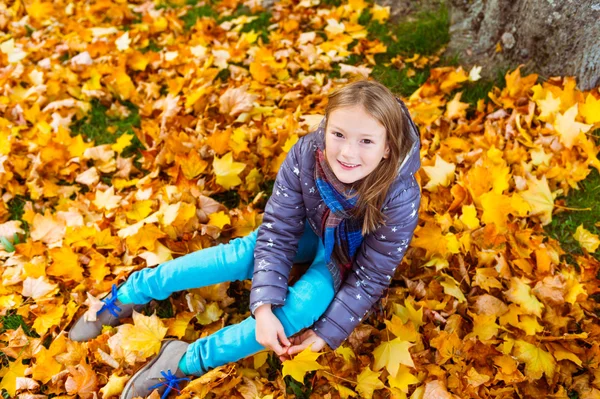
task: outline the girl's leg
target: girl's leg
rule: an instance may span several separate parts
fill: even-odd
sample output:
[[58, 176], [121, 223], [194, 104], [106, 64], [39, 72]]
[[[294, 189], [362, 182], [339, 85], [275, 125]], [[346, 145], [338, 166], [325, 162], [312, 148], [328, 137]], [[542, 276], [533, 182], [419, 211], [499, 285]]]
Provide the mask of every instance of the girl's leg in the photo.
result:
[[[174, 292], [194, 288], [198, 288], [223, 282], [250, 279], [253, 273], [254, 265], [254, 249], [256, 244], [258, 229], [246, 236], [233, 239], [228, 243], [202, 249], [162, 264], [154, 268], [146, 268], [132, 273], [119, 289], [118, 298], [123, 303], [145, 304], [154, 299], [165, 299]], [[307, 222], [305, 226], [305, 230], [300, 240], [295, 262], [305, 262], [313, 259], [317, 250], [318, 239]]]
[[[297, 282], [294, 286], [289, 287], [285, 305], [274, 309], [274, 313], [280, 320], [288, 337], [305, 328], [310, 327], [325, 311], [334, 297], [334, 289], [333, 280], [324, 260], [324, 246], [319, 242], [319, 247], [313, 263], [307, 271]], [[184, 360], [187, 371], [191, 374], [201, 375], [212, 368], [244, 358], [265, 349], [262, 345], [257, 342], [255, 337], [256, 323], [255, 318], [249, 317], [240, 323], [228, 326], [206, 337], [199, 339], [188, 347]]]

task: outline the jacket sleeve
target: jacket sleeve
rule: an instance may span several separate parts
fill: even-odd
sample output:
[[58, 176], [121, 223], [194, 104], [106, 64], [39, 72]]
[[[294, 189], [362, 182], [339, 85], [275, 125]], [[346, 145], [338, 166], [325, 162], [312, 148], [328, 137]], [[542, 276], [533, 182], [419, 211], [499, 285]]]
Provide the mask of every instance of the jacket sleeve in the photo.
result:
[[322, 317], [313, 325], [313, 329], [332, 349], [336, 349], [350, 334], [360, 322], [389, 285], [397, 267], [400, 263], [411, 240], [418, 221], [418, 213], [421, 195], [419, 187], [413, 177], [412, 184], [386, 205], [383, 210], [387, 218], [386, 225], [382, 225], [374, 232], [366, 236], [358, 251], [351, 271]]
[[304, 231], [306, 212], [302, 195], [301, 184], [301, 173], [302, 145], [306, 135], [298, 141], [290, 150], [280, 168], [276, 177], [272, 194], [266, 204], [262, 223], [259, 227], [254, 253], [254, 268], [250, 298], [250, 310], [253, 317], [256, 309], [263, 304], [270, 304], [274, 307], [284, 305], [288, 289], [288, 280], [293, 261], [297, 251], [299, 240]]

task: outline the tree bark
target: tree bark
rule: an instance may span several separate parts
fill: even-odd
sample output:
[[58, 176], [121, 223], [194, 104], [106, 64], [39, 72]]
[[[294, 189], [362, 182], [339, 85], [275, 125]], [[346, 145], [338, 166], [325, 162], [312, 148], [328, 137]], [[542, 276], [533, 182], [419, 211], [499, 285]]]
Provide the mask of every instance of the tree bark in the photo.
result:
[[[483, 65], [482, 76], [493, 77], [498, 69], [514, 68], [520, 64], [525, 64], [523, 71], [527, 73], [536, 73], [545, 79], [552, 76], [576, 76], [580, 90], [588, 90], [600, 85], [600, 0], [449, 0], [451, 23], [450, 31], [451, 39], [446, 51], [447, 56], [458, 55], [465, 65]], [[501, 47], [501, 51], [496, 51], [498, 43]]]

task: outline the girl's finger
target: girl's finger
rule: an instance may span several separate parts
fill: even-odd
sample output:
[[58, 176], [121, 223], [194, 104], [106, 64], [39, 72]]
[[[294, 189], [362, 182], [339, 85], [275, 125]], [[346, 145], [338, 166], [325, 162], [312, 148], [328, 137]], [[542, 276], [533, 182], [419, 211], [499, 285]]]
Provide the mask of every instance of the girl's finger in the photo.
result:
[[289, 348], [287, 352], [289, 356], [290, 355], [291, 355], [299, 353], [303, 351], [308, 345], [309, 344], [303, 343], [305, 344], [296, 345]]
[[277, 335], [279, 339], [279, 340], [283, 345], [284, 346], [289, 347], [291, 344], [287, 337], [286, 337], [285, 333], [282, 328], [281, 330], [278, 330]]

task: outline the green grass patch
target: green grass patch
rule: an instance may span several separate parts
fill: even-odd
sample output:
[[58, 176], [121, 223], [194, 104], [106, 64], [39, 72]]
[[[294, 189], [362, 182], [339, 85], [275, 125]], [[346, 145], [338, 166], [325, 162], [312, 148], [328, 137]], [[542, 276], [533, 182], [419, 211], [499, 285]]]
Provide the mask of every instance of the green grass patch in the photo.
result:
[[233, 189], [212, 195], [212, 199], [221, 203], [229, 209], [233, 209], [239, 206], [241, 198], [237, 190]]
[[190, 29], [195, 25], [197, 20], [204, 17], [208, 17], [213, 19], [217, 19], [218, 15], [217, 11], [213, 9], [210, 5], [204, 5], [197, 7], [193, 7], [186, 12], [180, 19], [184, 22], [184, 26], [186, 30]]
[[[437, 54], [449, 41], [449, 15], [447, 7], [442, 4], [436, 12], [429, 11], [417, 13], [410, 18], [399, 21], [395, 24], [390, 22], [382, 23], [372, 20], [372, 15], [368, 9], [363, 10], [359, 18], [359, 23], [367, 27], [369, 40], [378, 39], [387, 46], [387, 52], [383, 54], [376, 54], [375, 59], [376, 63], [371, 74], [372, 77], [387, 87], [393, 92], [402, 96], [409, 96], [428, 79], [430, 72], [430, 67], [419, 69], [414, 68], [414, 74], [408, 72], [413, 68], [409, 65], [401, 69], [389, 64], [395, 56], [411, 57], [415, 54], [426, 56]], [[362, 57], [352, 55], [357, 59], [351, 59], [345, 62], [354, 65], [361, 63]], [[334, 72], [329, 76], [336, 77], [339, 69], [334, 67]]]
[[28, 231], [29, 227], [28, 223], [22, 219], [24, 212], [24, 207], [29, 198], [19, 195], [17, 195], [8, 201], [9, 220], [17, 220], [22, 222], [21, 226], [24, 230]]
[[254, 31], [258, 32], [264, 43], [269, 43], [269, 32], [267, 28], [271, 23], [272, 14], [267, 11], [254, 14], [248, 6], [244, 5], [240, 5], [235, 9], [231, 15], [220, 16], [214, 5], [206, 4], [190, 8], [181, 18], [184, 23], [185, 30], [190, 30], [200, 18], [206, 17], [214, 19], [218, 24], [235, 19], [241, 16], [254, 16], [258, 18], [244, 25], [240, 31], [242, 33]]
[[0, 324], [1, 322], [0, 330], [0, 334], [1, 334], [9, 330], [17, 330], [20, 326], [28, 337], [39, 338], [39, 335], [26, 324], [22, 316], [16, 314], [16, 311], [12, 310], [9, 310], [6, 316], [0, 316]]
[[390, 89], [394, 93], [402, 95], [400, 96], [408, 97], [416, 90], [426, 82], [430, 73], [430, 68], [419, 69], [415, 70], [415, 75], [410, 77], [406, 76], [410, 68], [404, 68], [400, 70], [392, 66], [387, 67], [378, 62], [374, 67], [371, 75], [379, 82], [383, 84]]
[[[95, 145], [112, 144], [122, 135], [127, 133], [133, 135], [131, 145], [126, 148], [121, 155], [128, 158], [132, 155], [140, 156], [139, 151], [143, 146], [135, 134], [133, 127], [139, 128], [141, 119], [136, 105], [128, 101], [121, 103], [129, 110], [130, 114], [124, 119], [107, 115], [108, 108], [100, 103], [96, 98], [91, 103], [91, 109], [87, 115], [71, 124], [71, 135], [74, 136], [80, 134], [89, 140], [93, 140]], [[109, 127], [115, 131], [110, 132]]]
[[[390, 23], [381, 24], [377, 21], [371, 21], [370, 15], [361, 15], [360, 19], [363, 21], [368, 21], [367, 28], [370, 39], [378, 39], [388, 46], [388, 54], [392, 56], [399, 55], [412, 56], [413, 54], [428, 55], [434, 54], [449, 42], [450, 38], [449, 30], [450, 22], [448, 9], [443, 3], [435, 12], [426, 11], [415, 14], [410, 20], [400, 21], [395, 25]], [[367, 10], [362, 13], [370, 14]]]
[[158, 53], [159, 52], [163, 49], [162, 48], [154, 39], [150, 39], [147, 46], [143, 48], [140, 49], [140, 52], [144, 54], [150, 51]]
[[[567, 260], [572, 261], [573, 254], [579, 255], [583, 254], [581, 246], [573, 237], [578, 226], [582, 225], [593, 234], [600, 235], [600, 229], [595, 225], [600, 219], [600, 203], [597, 198], [600, 198], [600, 175], [596, 169], [592, 169], [592, 171], [584, 181], [580, 182], [580, 190], [572, 190], [566, 198], [566, 206], [570, 208], [583, 209], [589, 208], [589, 210], [573, 211], [567, 211], [554, 215], [551, 223], [544, 228], [549, 236], [559, 241], [562, 247], [567, 253]], [[600, 261], [600, 251], [590, 254]], [[596, 130], [595, 134], [598, 138], [600, 135], [600, 131]]]
[[451, 92], [448, 96], [451, 100], [458, 92], [462, 92], [461, 102], [470, 104], [467, 110], [467, 118], [470, 119], [474, 116], [477, 106], [477, 102], [482, 99], [486, 102], [489, 100], [489, 92], [495, 87], [501, 90], [506, 87], [506, 83], [505, 76], [506, 70], [497, 69], [495, 78], [491, 79], [485, 79], [483, 78], [474, 82], [467, 82]]

